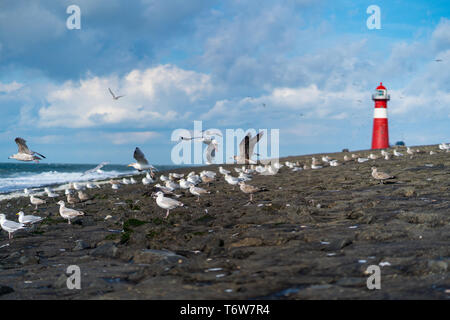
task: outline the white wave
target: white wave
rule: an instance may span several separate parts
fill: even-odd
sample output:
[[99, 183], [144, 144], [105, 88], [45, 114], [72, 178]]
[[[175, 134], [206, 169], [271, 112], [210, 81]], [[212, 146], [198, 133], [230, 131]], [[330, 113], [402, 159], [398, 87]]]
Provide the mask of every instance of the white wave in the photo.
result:
[[50, 185], [58, 185], [73, 182], [82, 182], [96, 180], [101, 180], [121, 176], [134, 174], [134, 172], [104, 171], [101, 173], [92, 173], [83, 175], [83, 172], [69, 172], [47, 171], [48, 172], [34, 173], [23, 173], [20, 175], [9, 176], [11, 177], [0, 178], [0, 193], [12, 192], [25, 189], [23, 188], [33, 188], [42, 187]]

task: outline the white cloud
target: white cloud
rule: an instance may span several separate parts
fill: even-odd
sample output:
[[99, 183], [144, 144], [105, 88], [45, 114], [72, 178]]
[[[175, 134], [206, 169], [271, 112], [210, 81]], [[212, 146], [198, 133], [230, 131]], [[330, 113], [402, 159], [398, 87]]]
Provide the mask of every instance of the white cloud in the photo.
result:
[[17, 83], [16, 81], [12, 81], [14, 82], [4, 84], [0, 82], [0, 93], [10, 93], [19, 89], [23, 87], [23, 84]]
[[[100, 77], [90, 77], [76, 83], [69, 81], [50, 91], [47, 97], [48, 106], [40, 108], [38, 124], [44, 127], [57, 127], [80, 128], [95, 127], [105, 125], [127, 124], [134, 127], [142, 127], [150, 125], [160, 126], [185, 119], [195, 108], [194, 104], [200, 104], [202, 99], [208, 96], [212, 89], [210, 77], [204, 74], [186, 70], [170, 65], [163, 65], [143, 70], [133, 70], [122, 78], [116, 76]], [[107, 88], [111, 88], [116, 95], [126, 95], [118, 100], [113, 100]]]

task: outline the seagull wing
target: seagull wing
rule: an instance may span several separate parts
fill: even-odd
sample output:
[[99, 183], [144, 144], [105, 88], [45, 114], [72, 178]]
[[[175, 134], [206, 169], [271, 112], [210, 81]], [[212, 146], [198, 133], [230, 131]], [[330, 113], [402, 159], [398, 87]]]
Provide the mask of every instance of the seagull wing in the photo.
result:
[[29, 149], [26, 143], [26, 142], [27, 141], [22, 138], [18, 137], [15, 140], [16, 144], [18, 145], [18, 149], [19, 153], [24, 153], [32, 155], [32, 153]]
[[259, 141], [263, 135], [264, 133], [264, 131], [261, 131], [254, 137], [250, 139], [249, 146], [249, 159], [253, 154], [253, 152], [256, 145]]
[[115, 99], [116, 97], [110, 88], [108, 88], [109, 91], [113, 98]]
[[206, 153], [206, 157], [209, 164], [210, 164], [214, 161], [212, 161], [215, 156], [216, 149], [217, 147], [214, 143], [210, 143], [207, 148]]
[[11, 229], [20, 229], [24, 227], [24, 224], [15, 222], [14, 221], [6, 220], [3, 224], [4, 227]]
[[147, 165], [149, 164], [142, 151], [137, 147], [136, 148], [134, 152], [134, 157], [138, 163], [143, 165]]
[[239, 152], [241, 157], [245, 157], [247, 160], [247, 155], [248, 147], [251, 135], [249, 132], [240, 143], [239, 146]]
[[86, 171], [81, 175], [85, 175], [92, 172], [95, 172], [103, 167], [109, 163], [107, 162], [103, 162], [101, 163], [94, 168]]

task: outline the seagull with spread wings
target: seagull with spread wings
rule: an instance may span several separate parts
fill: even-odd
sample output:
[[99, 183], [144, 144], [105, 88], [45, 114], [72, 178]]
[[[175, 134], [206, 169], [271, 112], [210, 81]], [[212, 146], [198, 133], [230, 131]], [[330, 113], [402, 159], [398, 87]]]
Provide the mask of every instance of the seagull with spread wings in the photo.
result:
[[35, 161], [37, 164], [42, 158], [46, 158], [45, 156], [41, 154], [31, 150], [28, 147], [25, 140], [23, 138], [17, 137], [15, 141], [18, 147], [18, 153], [13, 155], [9, 157], [9, 159], [13, 159], [21, 161]]
[[86, 171], [81, 175], [83, 176], [87, 174], [97, 172], [95, 173], [100, 173], [104, 172], [100, 169], [103, 167], [108, 164], [110, 163], [107, 162], [103, 162], [101, 163], [94, 168]]
[[234, 158], [238, 163], [251, 164], [256, 164], [256, 162], [252, 160], [251, 159], [254, 153], [254, 149], [256, 145], [264, 134], [264, 131], [260, 131], [256, 136], [252, 137], [251, 133], [249, 132], [244, 138], [239, 145], [239, 156], [233, 156], [233, 160]]
[[115, 96], [115, 95], [109, 87], [108, 89], [114, 100], [118, 100], [120, 98], [125, 96], [123, 95], [119, 96]]
[[136, 163], [132, 163], [127, 166], [132, 167], [139, 171], [151, 170], [150, 171], [150, 173], [153, 178], [154, 175], [153, 170], [156, 170], [156, 168], [150, 164], [149, 163], [144, 154], [139, 148], [140, 147], [136, 147], [133, 157], [137, 161]]

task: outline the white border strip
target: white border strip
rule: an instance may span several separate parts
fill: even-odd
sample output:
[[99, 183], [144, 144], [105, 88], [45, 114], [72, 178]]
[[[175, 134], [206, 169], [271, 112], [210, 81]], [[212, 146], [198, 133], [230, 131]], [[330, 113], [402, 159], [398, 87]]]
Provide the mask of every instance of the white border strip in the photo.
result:
[[387, 108], [375, 108], [374, 111], [374, 118], [387, 118]]

